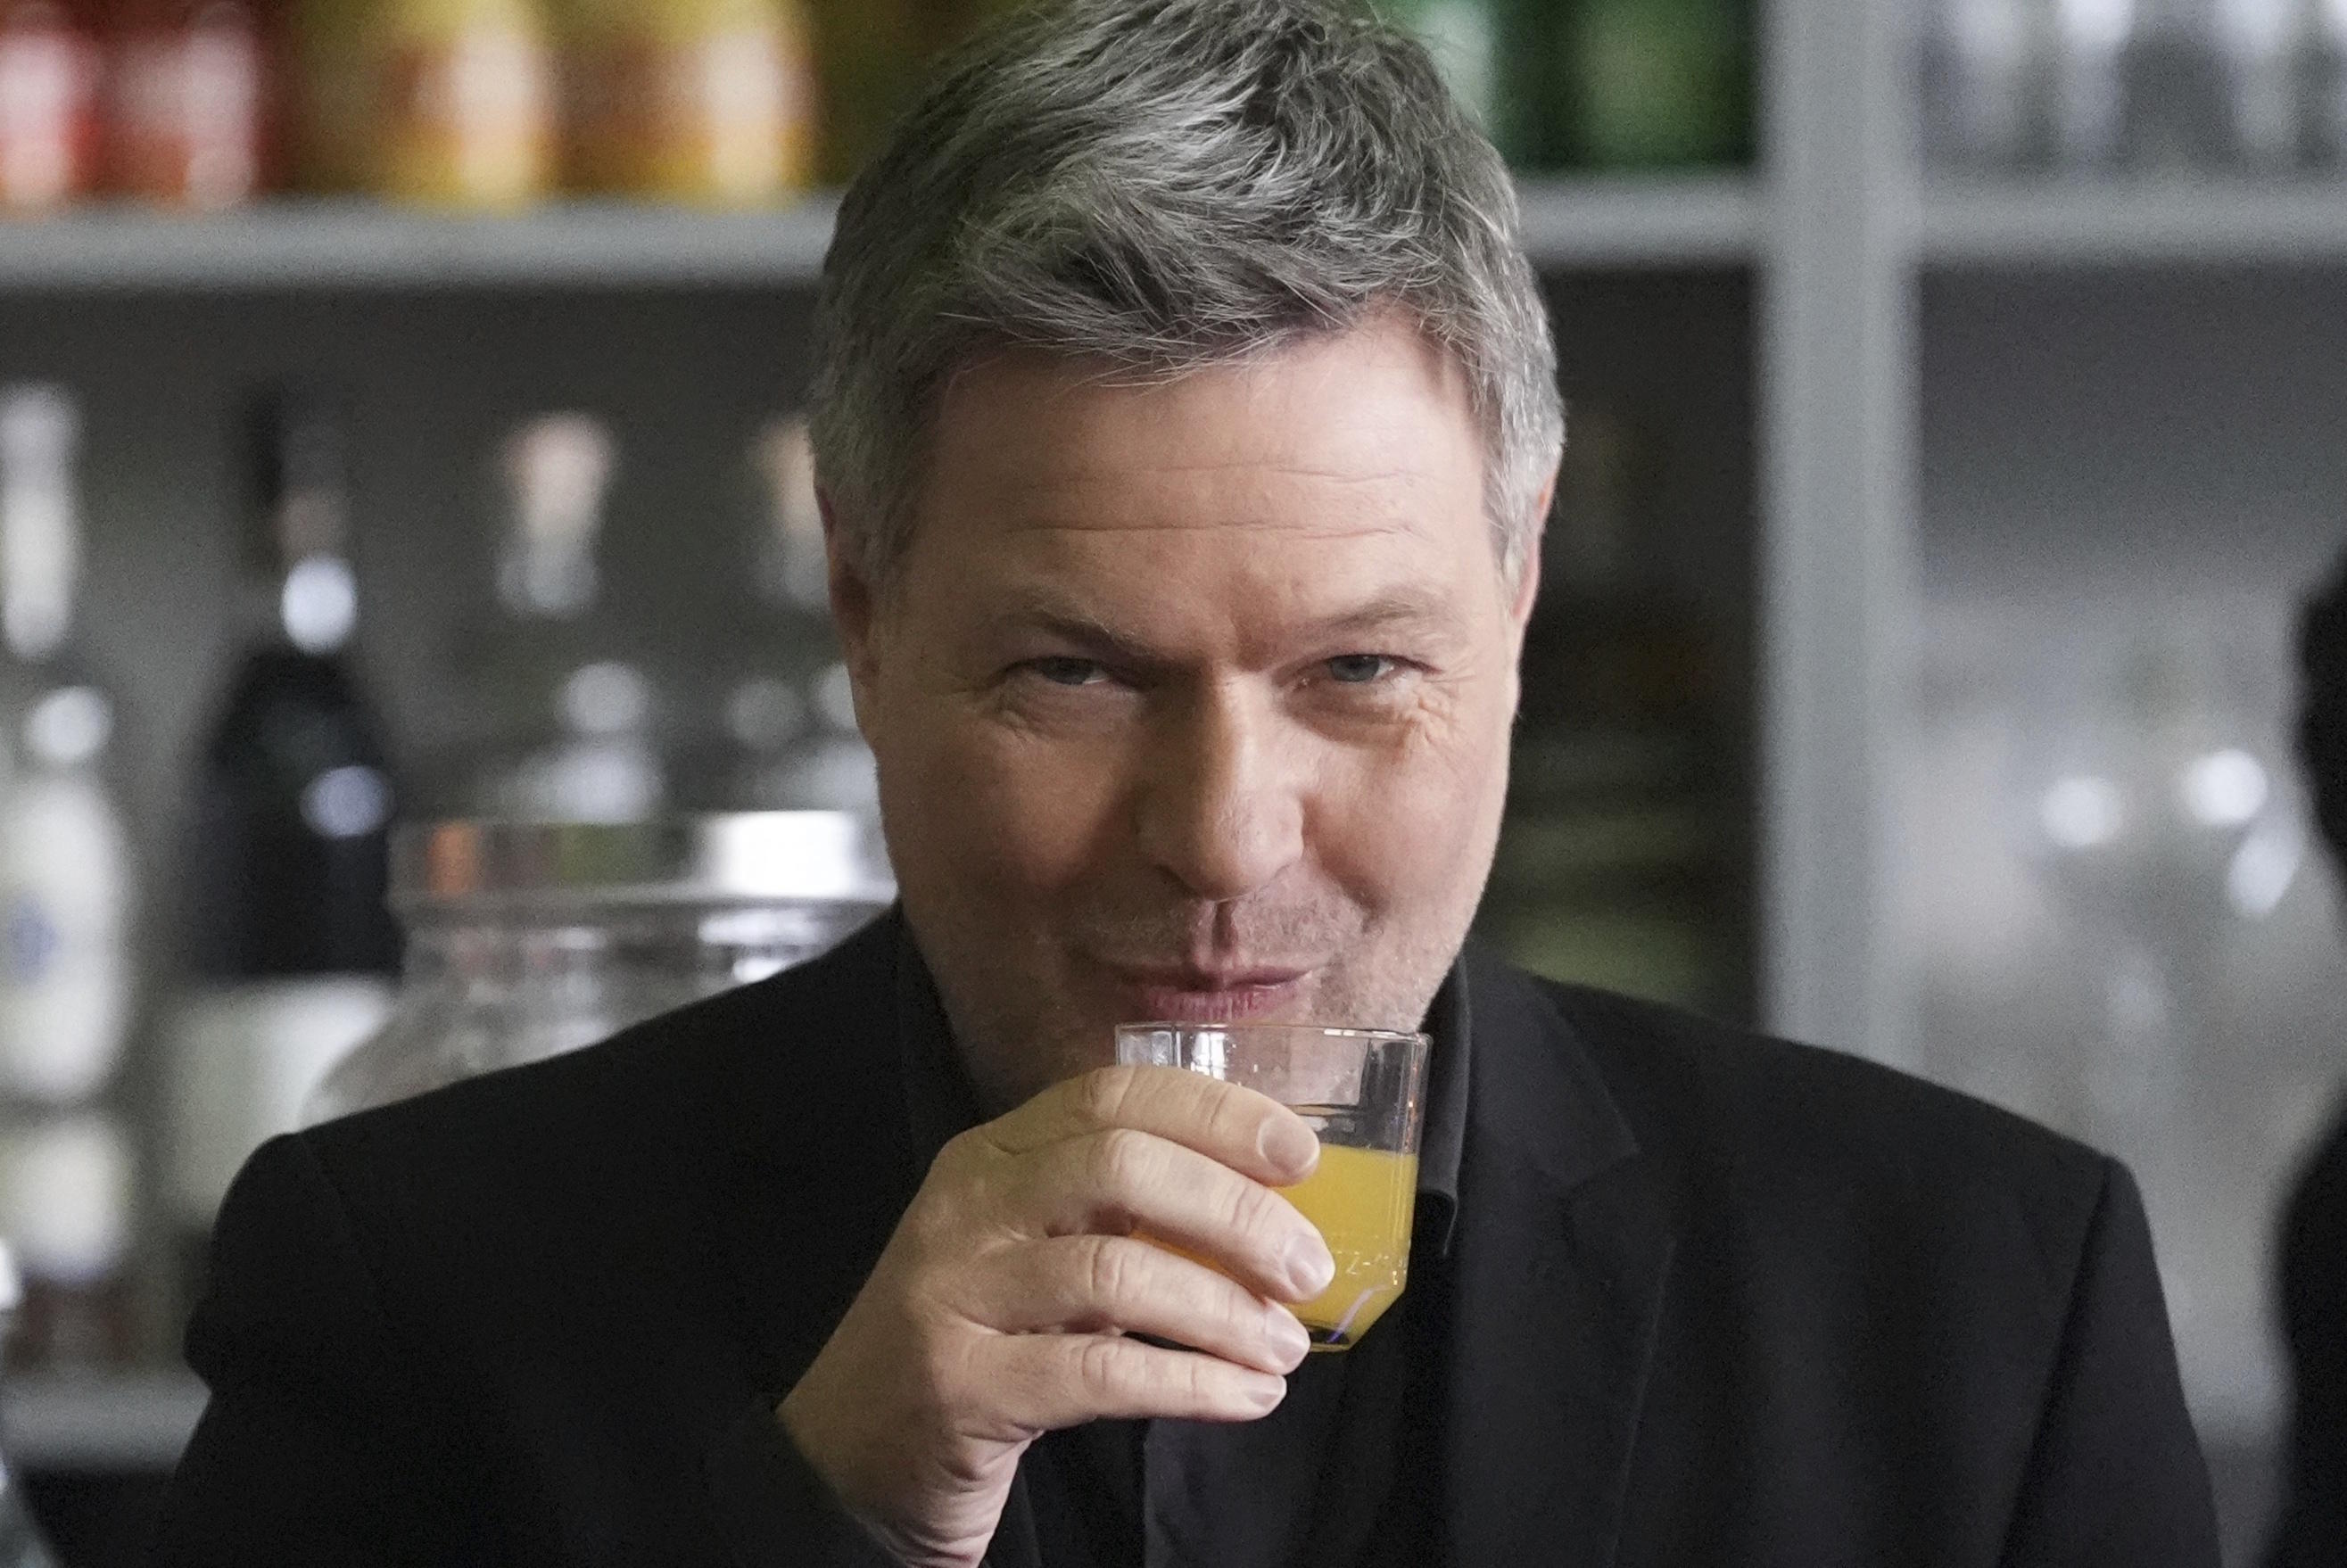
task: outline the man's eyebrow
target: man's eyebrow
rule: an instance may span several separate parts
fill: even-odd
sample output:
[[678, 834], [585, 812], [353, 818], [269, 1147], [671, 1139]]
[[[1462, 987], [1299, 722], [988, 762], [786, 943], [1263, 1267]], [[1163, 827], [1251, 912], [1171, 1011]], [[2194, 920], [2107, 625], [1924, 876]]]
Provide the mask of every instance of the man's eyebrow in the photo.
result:
[[[1019, 594], [989, 619], [999, 630], [1040, 631], [1057, 637], [1085, 652], [1133, 665], [1153, 665], [1170, 661], [1141, 637], [1121, 628], [1072, 600], [1048, 589], [1031, 589]], [[1445, 598], [1421, 589], [1399, 589], [1377, 595], [1365, 602], [1296, 625], [1281, 641], [1299, 644], [1327, 644], [1343, 639], [1412, 634], [1444, 635], [1456, 631], [1456, 617]]]
[[1085, 651], [1128, 662], [1148, 661], [1154, 657], [1143, 642], [1072, 601], [1050, 593], [1031, 592], [1020, 595], [988, 619], [999, 631], [1043, 631]]
[[1308, 630], [1320, 637], [1340, 634], [1448, 631], [1455, 626], [1457, 617], [1447, 598], [1420, 589], [1406, 589], [1383, 593], [1362, 604], [1311, 623]]

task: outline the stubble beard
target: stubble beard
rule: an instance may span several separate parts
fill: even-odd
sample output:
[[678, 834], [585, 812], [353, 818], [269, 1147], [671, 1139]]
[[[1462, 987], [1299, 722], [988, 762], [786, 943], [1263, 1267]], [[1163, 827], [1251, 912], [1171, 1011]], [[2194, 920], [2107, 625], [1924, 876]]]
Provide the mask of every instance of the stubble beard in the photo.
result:
[[1075, 918], [1037, 925], [1012, 948], [1005, 948], [1003, 927], [976, 911], [954, 914], [907, 909], [908, 923], [930, 968], [959, 1051], [989, 1114], [1004, 1112], [1057, 1082], [1114, 1061], [1114, 1026], [1142, 1020], [1083, 1016], [1098, 1004], [1071, 970], [1096, 973], [1096, 959], [1152, 964], [1181, 961], [1202, 924], [1227, 935], [1225, 950], [1254, 963], [1318, 963], [1301, 1016], [1278, 1021], [1409, 1030], [1419, 1029], [1463, 944], [1485, 878], [1479, 877], [1464, 903], [1435, 911], [1419, 908], [1400, 926], [1350, 905], [1296, 907], [1197, 906]]

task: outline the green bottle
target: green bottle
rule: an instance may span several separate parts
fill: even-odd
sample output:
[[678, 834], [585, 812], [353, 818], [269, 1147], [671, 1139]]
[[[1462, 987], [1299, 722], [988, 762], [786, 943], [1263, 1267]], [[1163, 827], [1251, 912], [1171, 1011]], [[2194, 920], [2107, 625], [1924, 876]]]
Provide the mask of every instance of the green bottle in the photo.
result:
[[1513, 0], [1506, 47], [1517, 118], [1511, 132], [1524, 162], [1536, 167], [1594, 169], [1643, 169], [1746, 164], [1751, 159], [1754, 39], [1750, 0]]
[[1501, 0], [1371, 0], [1376, 12], [1410, 33], [1425, 45], [1455, 96], [1488, 133], [1499, 138], [1509, 118], [1501, 99]]

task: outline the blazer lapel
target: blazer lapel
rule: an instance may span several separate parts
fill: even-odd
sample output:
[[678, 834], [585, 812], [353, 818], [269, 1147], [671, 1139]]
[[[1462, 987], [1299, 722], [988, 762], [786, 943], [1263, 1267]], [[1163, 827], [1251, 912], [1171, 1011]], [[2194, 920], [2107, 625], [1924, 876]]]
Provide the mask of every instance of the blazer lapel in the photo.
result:
[[[864, 1281], [927, 1171], [926, 1145], [953, 1129], [931, 1125], [946, 1110], [922, 1102], [921, 1084], [908, 1081], [907, 1051], [927, 1043], [907, 1036], [944, 1029], [925, 974], [909, 970], [901, 911], [893, 909], [820, 963], [820, 983], [753, 1060], [752, 1076], [712, 1118], [733, 1132], [714, 1140], [710, 1158], [732, 1161], [737, 1174], [724, 1188], [742, 1196], [740, 1204], [703, 1218], [721, 1266], [735, 1286], [745, 1379], [761, 1393], [778, 1399], [814, 1357]], [[1031, 1502], [1023, 1475], [1015, 1481], [985, 1568], [1042, 1568]]]
[[743, 1050], [744, 1071], [711, 1112], [714, 1133], [705, 1158], [726, 1168], [718, 1188], [734, 1201], [701, 1218], [722, 1270], [737, 1290], [739, 1334], [759, 1389], [779, 1396], [796, 1380], [865, 1280], [922, 1176], [912, 1152], [897, 1013], [899, 919], [894, 910], [814, 964], [767, 984], [776, 989], [771, 1036]]
[[1496, 964], [1477, 960], [1471, 980], [1475, 1009], [1469, 1133], [1454, 1251], [1444, 1479], [1449, 1559], [1456, 1564], [1553, 1564], [1603, 1568], [1615, 1561], [1626, 1481], [1675, 1240], [1630, 1132], [1594, 1063], [1556, 1010], [1531, 982]]

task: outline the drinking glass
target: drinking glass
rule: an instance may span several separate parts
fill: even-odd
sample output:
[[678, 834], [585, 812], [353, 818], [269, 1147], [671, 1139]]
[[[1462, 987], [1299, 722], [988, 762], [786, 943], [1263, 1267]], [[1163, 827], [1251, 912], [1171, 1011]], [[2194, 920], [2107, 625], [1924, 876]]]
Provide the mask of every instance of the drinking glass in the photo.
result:
[[1118, 1063], [1177, 1067], [1255, 1090], [1294, 1109], [1318, 1135], [1322, 1152], [1313, 1173], [1283, 1192], [1291, 1203], [1319, 1230], [1337, 1265], [1327, 1289], [1295, 1309], [1317, 1350], [1342, 1350], [1358, 1340], [1401, 1294], [1406, 1279], [1414, 1211], [1430, 1040], [1422, 1034], [1308, 1025], [1138, 1023], [1117, 1028]]

